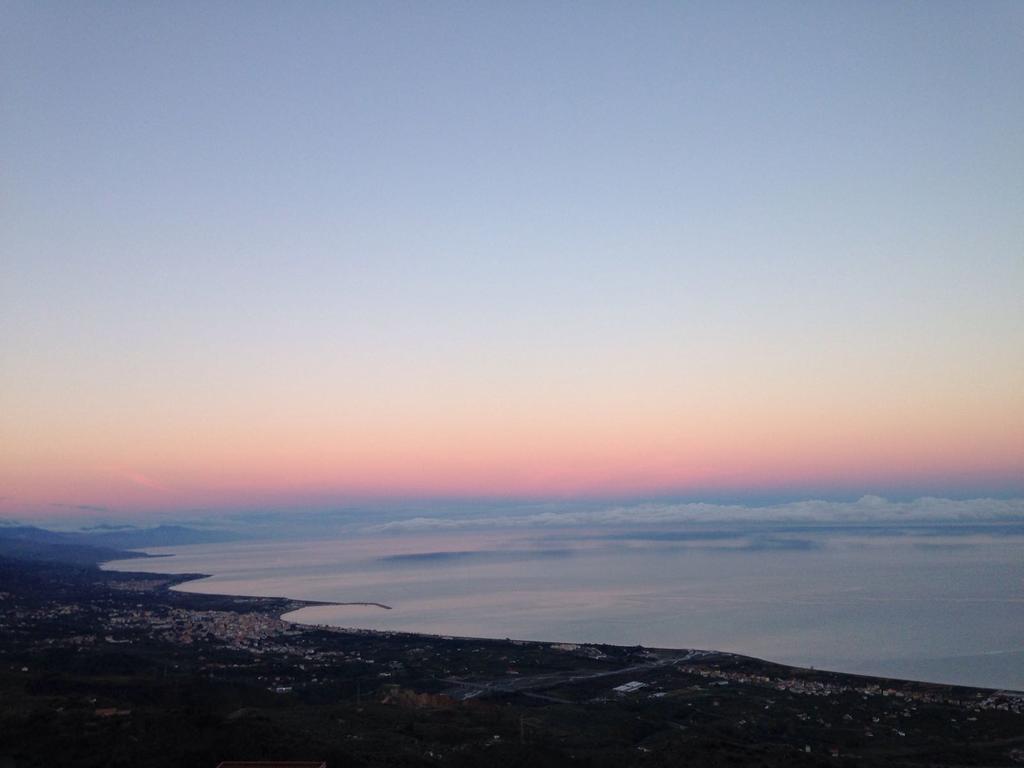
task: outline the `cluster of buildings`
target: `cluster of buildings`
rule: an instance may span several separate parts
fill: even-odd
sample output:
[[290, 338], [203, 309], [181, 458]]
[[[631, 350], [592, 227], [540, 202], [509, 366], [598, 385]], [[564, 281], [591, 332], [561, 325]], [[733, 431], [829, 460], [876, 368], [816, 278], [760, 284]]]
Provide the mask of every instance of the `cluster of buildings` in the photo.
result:
[[[361, 657], [358, 651], [321, 650], [299, 640], [304, 630], [263, 611], [242, 612], [214, 610], [196, 610], [159, 605], [148, 607], [140, 603], [135, 605], [104, 606], [100, 620], [102, 631], [95, 634], [69, 633], [40, 639], [48, 645], [81, 646], [99, 643], [130, 643], [141, 637], [183, 645], [213, 641], [227, 648], [243, 650], [256, 655], [275, 654], [297, 658], [299, 671], [309, 674], [322, 665], [342, 662], [372, 665], [375, 660]], [[959, 693], [952, 689], [911, 687], [897, 689], [874, 683], [850, 684], [801, 676], [783, 677], [723, 669], [707, 663], [687, 663], [715, 654], [692, 650], [674, 666], [677, 671], [705, 679], [712, 685], [747, 684], [803, 696], [829, 697], [852, 693], [864, 697], [889, 697], [902, 703], [909, 714], [921, 703], [953, 705], [973, 713], [994, 710], [1024, 715], [1024, 693], [1009, 691]], [[86, 609], [73, 603], [53, 602], [36, 608], [14, 607], [4, 612], [5, 623], [12, 628], [22, 623], [61, 622]], [[582, 644], [556, 643], [547, 645], [550, 649], [593, 659], [606, 658], [598, 647]], [[630, 681], [612, 689], [621, 695], [637, 692], [647, 684], [637, 681]], [[379, 677], [387, 678], [404, 665], [398, 662], [380, 665]], [[406, 662], [428, 652], [423, 647], [405, 648]], [[141, 582], [138, 591], [160, 588], [164, 581]], [[502, 655], [498, 660], [510, 664], [506, 674], [518, 675], [514, 660]], [[359, 634], [388, 636], [392, 633], [363, 630]], [[460, 671], [443, 664], [443, 674]], [[354, 631], [323, 627], [327, 630], [349, 633]], [[640, 654], [657, 659], [655, 653]]]
[[799, 678], [782, 678], [687, 665], [678, 665], [677, 669], [682, 672], [725, 683], [732, 682], [770, 687], [776, 690], [802, 695], [821, 696], [832, 696], [851, 692], [863, 696], [880, 696], [922, 703], [950, 704], [973, 711], [996, 710], [1024, 714], [1024, 693], [1005, 691], [998, 691], [984, 698], [961, 699], [938, 691], [918, 690], [902, 690], [875, 684], [856, 686]]
[[201, 611], [181, 609], [171, 609], [165, 616], [150, 622], [152, 629], [165, 640], [186, 644], [211, 637], [231, 647], [261, 650], [264, 642], [294, 631], [289, 623], [260, 612], [239, 613], [227, 611]]

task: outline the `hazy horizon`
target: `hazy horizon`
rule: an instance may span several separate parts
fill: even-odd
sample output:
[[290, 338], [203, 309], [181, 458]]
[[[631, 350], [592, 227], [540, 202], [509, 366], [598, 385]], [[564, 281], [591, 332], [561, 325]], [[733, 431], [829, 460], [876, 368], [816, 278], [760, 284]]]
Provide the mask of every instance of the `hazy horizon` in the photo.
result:
[[833, 526], [879, 526], [895, 530], [903, 526], [963, 526], [1024, 523], [1024, 498], [1010, 496], [954, 499], [934, 497], [886, 498], [872, 494], [852, 499], [806, 499], [747, 501], [688, 501], [675, 499], [617, 500], [579, 500], [493, 499], [427, 500], [297, 509], [251, 508], [231, 510], [181, 510], [139, 515], [136, 511], [84, 506], [57, 505], [42, 514], [0, 516], [0, 531], [4, 526], [33, 525], [55, 530], [84, 531], [144, 530], [158, 526], [179, 526], [228, 532], [239, 538], [294, 538], [320, 531], [331, 535], [469, 530], [632, 525], [636, 527], [694, 529], [788, 525]]

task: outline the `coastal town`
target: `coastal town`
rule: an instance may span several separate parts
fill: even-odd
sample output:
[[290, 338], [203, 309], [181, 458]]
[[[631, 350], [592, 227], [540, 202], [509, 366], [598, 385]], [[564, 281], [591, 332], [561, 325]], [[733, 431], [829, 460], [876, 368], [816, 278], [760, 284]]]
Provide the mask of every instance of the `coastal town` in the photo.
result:
[[81, 566], [2, 559], [0, 563], [0, 689], [3, 699], [0, 758], [10, 755], [14, 765], [41, 765], [79, 732], [113, 740], [126, 755], [145, 755], [149, 765], [174, 765], [160, 756], [181, 753], [169, 738], [187, 739], [191, 765], [216, 765], [221, 759], [295, 756], [280, 745], [299, 743], [301, 754], [337, 764], [471, 764], [483, 754], [499, 765], [530, 761], [595, 765], [660, 764], [671, 755], [686, 755], [689, 765], [719, 765], [723, 755], [767, 765], [967, 765], [1020, 765], [1024, 759], [1024, 693], [861, 677], [792, 667], [716, 651], [445, 637], [294, 624], [280, 617], [305, 604], [285, 599], [190, 594], [169, 588], [195, 577], [113, 573]]

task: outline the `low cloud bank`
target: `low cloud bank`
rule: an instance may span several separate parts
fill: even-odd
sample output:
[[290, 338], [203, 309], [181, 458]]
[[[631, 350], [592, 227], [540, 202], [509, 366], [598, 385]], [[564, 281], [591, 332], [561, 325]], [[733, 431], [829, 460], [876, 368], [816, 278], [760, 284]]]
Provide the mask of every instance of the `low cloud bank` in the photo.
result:
[[971, 522], [1024, 521], [1024, 499], [994, 499], [988, 498], [961, 500], [927, 497], [905, 502], [892, 501], [876, 496], [864, 496], [853, 502], [811, 500], [766, 506], [726, 505], [703, 503], [649, 503], [603, 509], [529, 514], [450, 518], [442, 517], [416, 517], [368, 527], [366, 532], [387, 532], [497, 528], [660, 525], [684, 523], [850, 523]]

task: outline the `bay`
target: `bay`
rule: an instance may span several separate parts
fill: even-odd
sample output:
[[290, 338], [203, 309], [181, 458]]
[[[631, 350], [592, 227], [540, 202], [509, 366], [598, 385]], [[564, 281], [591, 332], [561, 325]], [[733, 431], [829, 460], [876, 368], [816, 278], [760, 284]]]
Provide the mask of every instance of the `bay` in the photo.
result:
[[244, 541], [147, 550], [172, 557], [111, 562], [106, 568], [161, 573], [205, 573], [211, 576], [178, 587], [190, 592], [287, 597], [312, 601], [382, 603], [391, 610], [370, 606], [311, 606], [287, 615], [290, 620], [316, 624], [461, 636], [714, 649], [746, 654], [783, 663], [875, 675], [1009, 689], [1024, 689], [1024, 537], [963, 531], [892, 534], [844, 530], [693, 532], [565, 529], [553, 531], [493, 530], [346, 536], [316, 541]]

